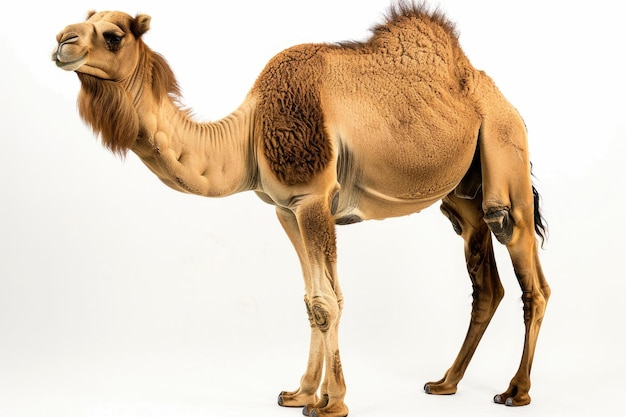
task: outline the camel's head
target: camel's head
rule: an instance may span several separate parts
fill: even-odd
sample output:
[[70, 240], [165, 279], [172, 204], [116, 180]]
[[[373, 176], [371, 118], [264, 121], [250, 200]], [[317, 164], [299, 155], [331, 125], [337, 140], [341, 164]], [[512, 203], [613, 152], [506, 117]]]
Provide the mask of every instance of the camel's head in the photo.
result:
[[136, 67], [140, 54], [140, 38], [150, 27], [150, 17], [146, 15], [138, 15], [134, 18], [126, 13], [118, 12], [89, 12], [87, 21], [68, 26], [57, 35], [58, 46], [53, 53], [52, 58], [60, 68], [90, 75], [103, 79], [117, 81], [121, 80], [129, 76]]

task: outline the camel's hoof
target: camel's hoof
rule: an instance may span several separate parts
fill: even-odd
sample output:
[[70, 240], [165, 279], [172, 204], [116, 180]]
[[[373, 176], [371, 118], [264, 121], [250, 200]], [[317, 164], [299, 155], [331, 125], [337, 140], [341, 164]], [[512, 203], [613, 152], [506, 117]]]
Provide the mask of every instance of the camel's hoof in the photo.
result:
[[496, 395], [494, 398], [494, 402], [498, 404], [502, 404], [510, 407], [514, 406], [514, 402], [512, 397], [510, 397], [505, 399], [500, 395]]
[[348, 417], [348, 409], [345, 405], [341, 405], [333, 407], [323, 406], [325, 407], [317, 407], [314, 405], [308, 405], [303, 408], [302, 413], [304, 416], [313, 417]]
[[433, 383], [435, 382], [429, 382], [424, 385], [424, 393], [432, 395], [451, 395], [455, 394], [457, 390], [456, 385], [439, 383], [439, 382]]
[[[313, 409], [309, 412], [306, 406], [303, 410], [303, 415], [310, 417], [320, 417], [320, 415], [318, 413], [318, 409]], [[348, 415], [349, 414], [344, 414], [342, 413], [338, 415], [341, 417], [347, 417]], [[322, 417], [325, 415], [327, 414], [322, 414]]]
[[278, 405], [282, 407], [295, 408], [306, 406], [308, 404], [315, 404], [317, 401], [316, 394], [308, 395], [296, 392], [282, 391], [278, 396], [277, 401]]
[[510, 397], [506, 397], [501, 394], [494, 396], [494, 403], [501, 404], [511, 407], [515, 407], [528, 405], [530, 402], [530, 397], [528, 396], [518, 398]]
[[325, 393], [321, 398], [314, 403], [309, 403], [303, 407], [302, 412], [303, 415], [309, 417], [346, 417], [348, 414], [348, 409], [342, 401], [338, 401], [334, 403], [329, 404], [329, 396]]

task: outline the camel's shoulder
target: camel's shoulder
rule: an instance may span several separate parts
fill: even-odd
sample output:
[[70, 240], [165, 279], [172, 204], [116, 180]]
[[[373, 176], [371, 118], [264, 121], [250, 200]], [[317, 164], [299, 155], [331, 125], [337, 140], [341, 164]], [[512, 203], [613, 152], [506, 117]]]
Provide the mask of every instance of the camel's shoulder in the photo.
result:
[[307, 182], [326, 167], [332, 156], [332, 147], [324, 127], [324, 119], [320, 99], [320, 85], [324, 70], [324, 45], [307, 44], [292, 47], [281, 52], [269, 61], [257, 80], [253, 90], [258, 99], [256, 111], [257, 130], [262, 146], [264, 156], [273, 172], [281, 182], [291, 185]]

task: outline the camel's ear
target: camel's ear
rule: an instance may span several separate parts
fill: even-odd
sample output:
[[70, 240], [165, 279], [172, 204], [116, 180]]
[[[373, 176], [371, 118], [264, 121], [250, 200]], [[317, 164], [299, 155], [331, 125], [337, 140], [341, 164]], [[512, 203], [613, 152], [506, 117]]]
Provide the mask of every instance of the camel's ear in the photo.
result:
[[88, 20], [97, 12], [94, 10], [89, 10], [87, 13], [86, 20]]
[[137, 15], [132, 24], [131, 29], [134, 35], [138, 38], [148, 31], [150, 27], [151, 18], [149, 15], [141, 14], [137, 14]]

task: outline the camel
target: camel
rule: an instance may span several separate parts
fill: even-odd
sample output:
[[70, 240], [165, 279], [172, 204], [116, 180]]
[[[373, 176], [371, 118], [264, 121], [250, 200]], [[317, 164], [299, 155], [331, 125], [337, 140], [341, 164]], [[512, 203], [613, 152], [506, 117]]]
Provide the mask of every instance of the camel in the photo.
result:
[[119, 156], [132, 150], [163, 183], [177, 191], [210, 197], [221, 197], [252, 190], [265, 202], [275, 206], [277, 217], [298, 254], [304, 279], [305, 303], [311, 331], [308, 363], [297, 390], [280, 392], [278, 404], [287, 407], [303, 407], [303, 414], [314, 417], [343, 417], [349, 413], [344, 401], [346, 389], [339, 352], [338, 328], [344, 300], [337, 275], [335, 225], [409, 215], [441, 201], [441, 210], [463, 240], [467, 269], [474, 290], [470, 325], [456, 359], [441, 379], [424, 385], [427, 394], [454, 394], [504, 292], [495, 263], [492, 236], [507, 248], [522, 293], [525, 333], [521, 362], [507, 389], [494, 397], [495, 403], [511, 406], [529, 405], [530, 373], [538, 335], [550, 293], [538, 256], [539, 241], [545, 238], [546, 228], [539, 207], [539, 196], [532, 182], [525, 123], [488, 75], [474, 68], [460, 47], [455, 27], [440, 10], [402, 1], [390, 7], [385, 22], [373, 27], [370, 38], [362, 42], [296, 45], [277, 54], [268, 62], [239, 108], [216, 122], [197, 122], [183, 106], [176, 78], [164, 58], [150, 49], [141, 38], [149, 30], [151, 18], [144, 14], [130, 15], [117, 11], [89, 12], [86, 21], [68, 26], [57, 35], [53, 59], [59, 68], [77, 73], [81, 86], [77, 103], [80, 116], [100, 136], [104, 146]]

